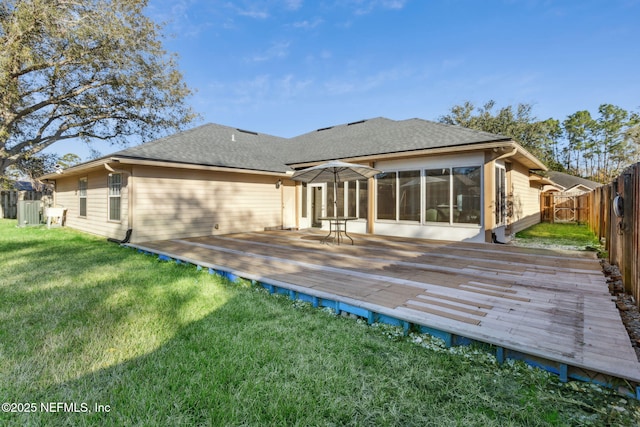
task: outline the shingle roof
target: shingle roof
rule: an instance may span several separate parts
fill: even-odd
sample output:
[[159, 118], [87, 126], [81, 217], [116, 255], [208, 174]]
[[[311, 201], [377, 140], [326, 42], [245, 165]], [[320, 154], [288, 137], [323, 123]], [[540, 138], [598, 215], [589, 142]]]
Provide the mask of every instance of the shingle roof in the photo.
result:
[[288, 165], [411, 151], [435, 148], [459, 146], [487, 142], [512, 140], [507, 137], [470, 129], [417, 119], [397, 121], [380, 117], [316, 130], [290, 139], [252, 132], [244, 131], [236, 128], [214, 124], [207, 124], [115, 153], [111, 156], [174, 162], [272, 172], [284, 172], [292, 169]]
[[198, 127], [111, 154], [112, 156], [173, 162], [263, 171], [282, 172], [289, 170], [277, 153], [279, 147], [286, 139], [278, 137], [215, 124], [207, 124]]
[[554, 182], [562, 187], [566, 190], [570, 189], [579, 185], [582, 185], [592, 190], [596, 188], [601, 186], [602, 184], [583, 178], [560, 172], [554, 171], [548, 171], [547, 174], [550, 179]]
[[320, 129], [293, 138], [288, 141], [289, 148], [286, 159], [287, 164], [310, 162], [403, 152], [435, 148], [459, 146], [485, 142], [500, 141], [509, 141], [511, 138], [466, 128], [438, 123], [416, 118], [406, 120], [396, 121], [381, 117], [367, 120]]

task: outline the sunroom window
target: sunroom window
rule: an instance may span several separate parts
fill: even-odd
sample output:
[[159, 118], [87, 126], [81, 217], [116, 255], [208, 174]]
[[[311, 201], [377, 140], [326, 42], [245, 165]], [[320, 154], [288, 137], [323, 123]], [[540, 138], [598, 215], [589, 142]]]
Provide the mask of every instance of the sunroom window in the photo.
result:
[[453, 223], [480, 224], [481, 208], [481, 168], [477, 166], [472, 167], [452, 168], [453, 192], [454, 198]]
[[425, 170], [425, 222], [442, 222], [449, 223], [451, 215], [450, 178], [450, 168], [438, 168], [440, 169]]
[[399, 198], [399, 220], [410, 221], [420, 221], [420, 201], [421, 175], [420, 170], [414, 170], [410, 171], [402, 171], [398, 172]]
[[384, 172], [377, 175], [377, 219], [390, 220], [396, 220], [396, 188], [397, 172]]

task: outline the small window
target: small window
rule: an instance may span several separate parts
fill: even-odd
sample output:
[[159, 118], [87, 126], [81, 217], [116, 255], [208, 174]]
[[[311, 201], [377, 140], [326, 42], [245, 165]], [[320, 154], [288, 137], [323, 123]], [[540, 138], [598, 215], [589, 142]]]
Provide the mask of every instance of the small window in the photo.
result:
[[121, 174], [110, 174], [108, 178], [109, 198], [108, 207], [109, 211], [108, 215], [110, 221], [120, 221], [121, 217], [121, 187], [122, 183], [121, 178]]
[[79, 206], [79, 217], [87, 217], [87, 195], [88, 181], [86, 177], [84, 178], [80, 178], [78, 184]]

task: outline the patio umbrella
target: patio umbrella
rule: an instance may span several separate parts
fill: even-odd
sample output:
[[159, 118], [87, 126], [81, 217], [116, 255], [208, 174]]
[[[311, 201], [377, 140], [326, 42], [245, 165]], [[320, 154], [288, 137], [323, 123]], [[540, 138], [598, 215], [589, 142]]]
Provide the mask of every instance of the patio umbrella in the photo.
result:
[[369, 178], [377, 174], [381, 173], [381, 171], [365, 165], [355, 164], [335, 160], [325, 163], [297, 171], [292, 175], [291, 179], [307, 183], [316, 182], [333, 182], [334, 186], [334, 215], [337, 216], [337, 183]]

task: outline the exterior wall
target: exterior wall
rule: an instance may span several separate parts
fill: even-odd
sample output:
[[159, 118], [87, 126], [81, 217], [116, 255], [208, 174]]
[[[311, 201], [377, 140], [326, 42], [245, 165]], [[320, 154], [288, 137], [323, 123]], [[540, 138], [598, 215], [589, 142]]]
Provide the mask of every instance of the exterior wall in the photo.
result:
[[277, 177], [226, 172], [200, 171], [138, 166], [134, 170], [134, 229], [132, 242], [250, 231], [262, 231], [267, 227], [282, 227], [282, 189], [276, 189]]
[[[120, 221], [109, 221], [108, 216], [108, 173], [107, 169], [103, 169], [72, 177], [61, 177], [56, 180], [56, 188], [53, 206], [66, 208], [66, 218], [65, 225], [71, 228], [101, 236], [122, 239], [129, 227], [128, 218], [128, 191], [130, 182], [127, 174], [122, 174], [121, 205]], [[87, 217], [80, 217], [79, 212], [80, 199], [78, 192], [80, 178], [87, 178]]]
[[510, 171], [507, 175], [509, 190], [510, 199], [512, 203], [511, 208], [511, 233], [514, 234], [531, 226], [537, 224], [541, 221], [540, 204], [540, 199], [541, 191], [535, 184], [531, 184], [529, 178], [529, 171], [526, 167], [514, 162]]

